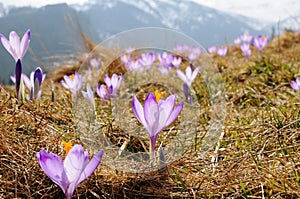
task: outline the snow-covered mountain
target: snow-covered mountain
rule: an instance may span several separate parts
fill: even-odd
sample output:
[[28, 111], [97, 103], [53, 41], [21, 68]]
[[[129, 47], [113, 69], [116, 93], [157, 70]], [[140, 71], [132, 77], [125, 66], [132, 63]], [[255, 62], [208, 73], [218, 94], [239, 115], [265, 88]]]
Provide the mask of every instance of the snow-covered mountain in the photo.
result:
[[145, 1], [137, 0], [103, 0], [90, 5], [88, 9], [85, 8], [82, 12], [90, 16], [91, 23], [97, 32], [101, 40], [106, 38], [111, 35], [130, 29], [148, 26], [163, 27], [174, 29], [184, 33], [191, 37], [206, 47], [210, 45], [220, 45], [225, 43], [232, 43], [233, 39], [245, 31], [255, 35], [259, 34], [263, 24], [256, 20], [239, 15], [230, 14], [198, 4], [193, 1], [169, 0], [149, 0]]
[[[81, 5], [74, 5], [60, 4], [35, 8], [28, 7], [18, 8], [10, 8], [0, 20], [1, 33], [7, 36], [11, 30], [15, 30], [22, 35], [28, 27], [32, 30], [30, 47], [33, 55], [26, 55], [24, 62], [24, 72], [28, 74], [35, 66], [46, 65], [50, 71], [53, 64], [47, 59], [49, 56], [56, 57], [60, 54], [63, 58], [65, 54], [79, 53], [80, 46], [85, 48], [80, 40], [80, 32], [84, 33], [96, 43], [100, 42], [115, 34], [128, 30], [136, 28], [149, 27], [161, 27], [174, 29], [184, 33], [200, 43], [205, 47], [212, 45], [222, 45], [226, 43], [232, 43], [233, 39], [242, 33], [246, 31], [253, 35], [264, 34], [260, 29], [261, 23], [253, 19], [237, 15], [227, 13], [201, 5], [190, 0], [183, 1], [179, 0], [100, 0]], [[8, 76], [13, 74], [13, 67], [1, 67], [15, 64], [12, 59], [2, 47], [0, 49], [0, 82], [8, 82]]]

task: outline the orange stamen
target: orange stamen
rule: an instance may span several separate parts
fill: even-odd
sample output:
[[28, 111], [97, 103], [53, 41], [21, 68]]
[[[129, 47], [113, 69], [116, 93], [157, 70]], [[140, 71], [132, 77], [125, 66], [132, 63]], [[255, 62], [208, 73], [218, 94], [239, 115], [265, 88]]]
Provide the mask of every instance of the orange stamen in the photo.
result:
[[74, 79], [75, 75], [76, 74], [72, 74], [68, 76], [72, 79]]
[[155, 97], [157, 102], [159, 102], [161, 98], [165, 93], [166, 92], [160, 92], [157, 90], [155, 90], [154, 93]]
[[64, 146], [66, 153], [67, 155], [69, 151], [70, 151], [72, 147], [72, 143], [71, 142], [67, 142], [63, 141], [62, 143]]

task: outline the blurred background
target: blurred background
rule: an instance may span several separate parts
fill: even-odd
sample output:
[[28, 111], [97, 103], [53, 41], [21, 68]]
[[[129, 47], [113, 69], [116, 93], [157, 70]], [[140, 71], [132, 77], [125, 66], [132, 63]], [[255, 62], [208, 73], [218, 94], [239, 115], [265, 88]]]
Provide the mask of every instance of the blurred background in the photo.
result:
[[[250, 1], [230, 0], [188, 0], [184, 1], [178, 0], [66, 0], [54, 0], [50, 1], [30, 0], [23, 1], [15, 0], [0, 0], [0, 32], [8, 38], [10, 31], [14, 30], [21, 36], [29, 27], [31, 31], [31, 37], [30, 48], [23, 61], [23, 72], [27, 74], [34, 68], [41, 65], [44, 70], [51, 70], [61, 65], [75, 60], [87, 50], [82, 38], [85, 37], [97, 44], [115, 34], [135, 28], [150, 27], [162, 27], [174, 29], [186, 34], [207, 48], [212, 45], [220, 46], [232, 44], [234, 39], [243, 33], [247, 32], [254, 36], [262, 34], [272, 38], [285, 30], [290, 31], [298, 31], [300, 26], [300, 0], [254, 0]], [[14, 74], [14, 61], [1, 45], [0, 50], [0, 84], [11, 84], [9, 76]]]

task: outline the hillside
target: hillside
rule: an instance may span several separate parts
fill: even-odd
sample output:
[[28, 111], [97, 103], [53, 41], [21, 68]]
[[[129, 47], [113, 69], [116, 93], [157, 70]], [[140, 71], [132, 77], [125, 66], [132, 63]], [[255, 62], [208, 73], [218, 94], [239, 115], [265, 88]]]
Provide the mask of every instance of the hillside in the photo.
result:
[[[271, 40], [260, 56], [256, 49], [252, 48], [253, 53], [247, 61], [237, 46], [229, 46], [228, 54], [223, 58], [214, 54], [205, 54], [200, 56], [198, 61], [212, 59], [211, 66], [217, 68], [216, 72], [222, 80], [223, 88], [219, 93], [224, 94], [226, 119], [220, 125], [224, 125], [219, 136], [219, 141], [206, 151], [202, 151], [204, 142], [202, 133], [208, 132], [209, 122], [212, 118], [211, 103], [217, 96], [211, 97], [202, 77], [197, 77], [193, 85], [197, 101], [200, 105], [199, 125], [198, 134], [192, 139], [193, 145], [187, 149], [180, 159], [169, 164], [165, 171], [156, 171], [134, 174], [116, 169], [113, 164], [109, 165], [109, 157], [105, 157], [100, 166], [88, 180], [79, 185], [74, 194], [74, 198], [259, 198], [300, 198], [300, 192], [299, 176], [300, 148], [299, 93], [291, 88], [290, 81], [300, 76], [300, 33], [287, 32], [282, 35]], [[7, 198], [63, 198], [65, 194], [42, 171], [36, 159], [36, 154], [41, 148], [65, 157], [65, 153], [61, 143], [66, 140], [75, 143], [83, 144], [85, 149], [91, 152], [78, 131], [79, 123], [75, 123], [71, 94], [58, 83], [55, 84], [55, 102], [51, 102], [51, 86], [49, 78], [54, 76], [49, 75], [43, 86], [43, 95], [40, 101], [18, 103], [14, 97], [14, 88], [7, 86], [0, 88], [0, 105], [1, 109], [0, 120], [1, 131], [0, 136], [0, 172], [1, 176], [0, 197]], [[127, 132], [114, 127], [111, 105], [102, 103], [101, 99], [96, 97], [96, 117], [101, 130], [119, 148], [126, 141], [131, 144], [125, 150], [136, 151], [143, 151], [148, 144], [148, 140], [133, 136], [128, 136]], [[117, 72], [126, 74], [121, 62], [118, 60], [110, 65], [104, 73]], [[134, 90], [141, 95], [158, 86], [165, 89], [162, 85], [149, 84]], [[59, 69], [67, 75], [73, 73], [83, 61], [79, 60], [72, 68]], [[165, 132], [174, 132], [183, 120], [179, 118], [178, 122]], [[123, 118], [128, 126], [133, 120]], [[134, 164], [126, 161], [129, 170]], [[102, 49], [108, 52], [112, 49]], [[189, 65], [184, 62], [183, 66]], [[81, 117], [80, 121], [86, 118]]]

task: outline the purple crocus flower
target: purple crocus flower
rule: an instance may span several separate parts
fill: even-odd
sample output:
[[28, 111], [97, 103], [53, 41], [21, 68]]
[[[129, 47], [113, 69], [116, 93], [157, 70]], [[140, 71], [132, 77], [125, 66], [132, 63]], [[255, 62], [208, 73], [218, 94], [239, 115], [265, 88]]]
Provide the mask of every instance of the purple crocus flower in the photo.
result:
[[193, 72], [192, 70], [190, 66], [186, 68], [185, 73], [185, 75], [181, 70], [177, 69], [177, 73], [180, 79], [190, 87], [191, 87], [192, 83], [195, 79], [200, 70], [200, 67], [197, 67]]
[[90, 84], [88, 84], [86, 85], [87, 91], [81, 91], [83, 96], [83, 97], [87, 99], [91, 105], [94, 111], [95, 107], [94, 94], [94, 93], [92, 89], [91, 88]]
[[71, 199], [74, 191], [79, 184], [90, 176], [95, 170], [101, 162], [104, 151], [103, 149], [98, 152], [89, 162], [89, 157], [88, 153], [84, 151], [81, 145], [74, 145], [67, 155], [65, 160], [63, 161], [60, 157], [53, 153], [49, 153], [41, 149], [40, 152], [36, 153], [37, 158], [40, 166], [47, 176], [62, 189], [67, 199]]
[[162, 65], [162, 66], [172, 68], [173, 66], [172, 62], [174, 58], [175, 57], [171, 54], [166, 52], [161, 53], [163, 54], [159, 53], [158, 52], [157, 58], [158, 56], [158, 59]]
[[200, 55], [201, 53], [201, 49], [197, 47], [191, 47], [189, 50], [188, 55], [188, 59], [189, 59], [191, 63], [195, 61]]
[[145, 67], [149, 69], [150, 69], [153, 64], [154, 63], [156, 59], [156, 55], [152, 52], [148, 52], [150, 53], [143, 53], [141, 56], [140, 63]]
[[100, 85], [100, 88], [97, 84], [96, 87], [96, 91], [97, 95], [103, 99], [103, 102], [111, 98], [109, 97], [116, 97], [118, 91], [123, 79], [123, 76], [119, 76], [115, 74], [114, 73], [110, 79], [107, 73], [104, 77], [105, 85], [103, 84]]
[[93, 68], [98, 69], [100, 65], [101, 59], [102, 58], [94, 58], [90, 60], [90, 64]]
[[137, 58], [137, 60], [135, 60], [132, 58], [130, 58], [130, 59], [125, 65], [128, 70], [134, 72], [141, 72], [143, 69], [142, 64], [140, 58]]
[[208, 48], [208, 52], [211, 53], [216, 53], [217, 51], [217, 47], [215, 46], [211, 46]]
[[182, 57], [181, 59], [180, 55], [177, 59], [174, 55], [174, 57], [172, 61], [172, 65], [176, 67], [177, 68], [178, 68], [182, 61]]
[[244, 34], [240, 36], [240, 40], [245, 43], [251, 43], [252, 37], [249, 33], [244, 33]]
[[67, 89], [71, 91], [73, 95], [73, 99], [76, 99], [77, 95], [77, 93], [81, 88], [83, 84], [83, 82], [82, 75], [78, 74], [78, 72], [75, 72], [73, 75], [69, 76], [64, 75], [64, 80], [61, 80], [61, 84]]
[[22, 76], [22, 78], [26, 86], [30, 91], [30, 100], [32, 100], [34, 98], [38, 99], [40, 98], [42, 94], [42, 89], [41, 91], [40, 87], [42, 83], [45, 79], [46, 78], [46, 74], [43, 74], [42, 69], [39, 67], [37, 67], [35, 71], [31, 72], [30, 77], [29, 79], [26, 75]]
[[183, 101], [181, 102], [174, 108], [174, 105], [176, 100], [176, 96], [174, 95], [169, 96], [166, 100], [162, 100], [156, 101], [156, 97], [150, 92], [147, 96], [143, 107], [134, 94], [132, 101], [132, 109], [134, 114], [138, 120], [146, 129], [149, 135], [150, 139], [150, 158], [153, 158], [154, 153], [155, 149], [155, 144], [159, 133], [173, 122], [177, 117], [181, 111], [183, 107]]
[[261, 53], [263, 49], [267, 44], [268, 42], [268, 38], [266, 36], [260, 35], [256, 38], [254, 38], [253, 43], [253, 44], [259, 51]]
[[250, 47], [250, 44], [248, 43], [244, 43], [240, 45], [240, 48], [245, 56], [246, 56], [246, 59], [249, 59], [250, 55], [251, 55], [252, 51]]
[[299, 92], [300, 92], [300, 77], [298, 77], [297, 76], [296, 81], [294, 81], [292, 80], [290, 84], [292, 88]]
[[227, 47], [221, 47], [223, 48], [219, 48], [217, 51], [217, 54], [222, 57], [225, 57], [227, 53], [228, 49]]
[[28, 29], [24, 34], [20, 42], [20, 36], [14, 31], [11, 31], [9, 36], [9, 40], [7, 40], [7, 38], [1, 34], [0, 33], [0, 38], [1, 42], [5, 49], [9, 52], [16, 62], [20, 59], [21, 60], [22, 60], [26, 52], [27, 52], [30, 41], [30, 29]]
[[123, 75], [119, 76], [117, 74], [113, 74], [111, 78], [106, 74], [104, 77], [104, 81], [106, 84], [108, 91], [109, 95], [114, 97], [116, 96], [123, 79]]
[[100, 88], [97, 84], [96, 87], [96, 92], [98, 96], [102, 98], [103, 101], [105, 101], [109, 99], [110, 97], [107, 90], [106, 85], [102, 84], [101, 83]]
[[241, 44], [241, 40], [239, 36], [238, 38], [234, 39], [234, 44], [239, 45]]

